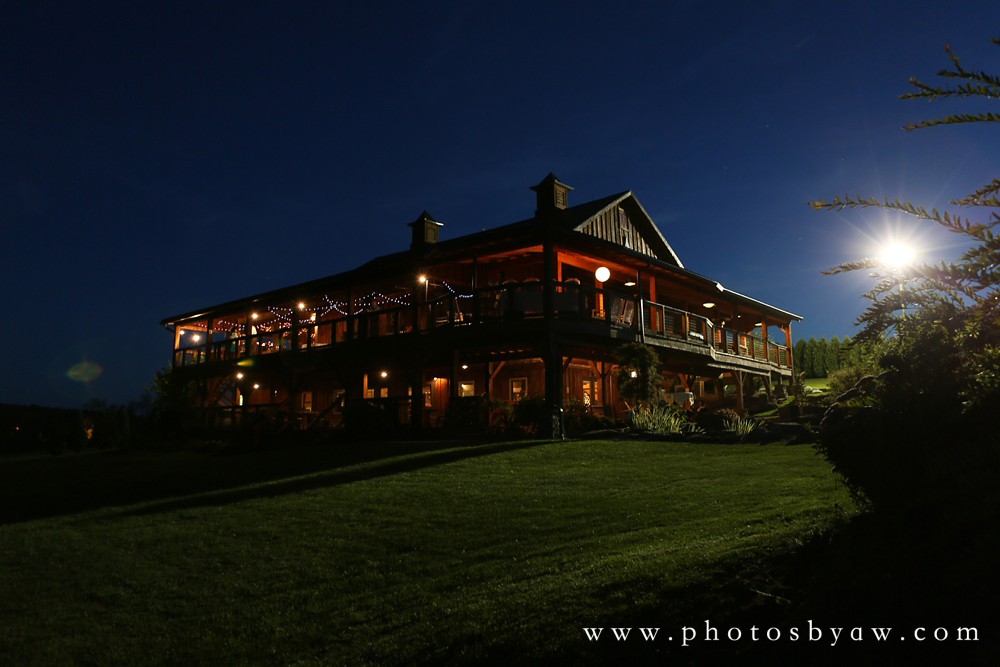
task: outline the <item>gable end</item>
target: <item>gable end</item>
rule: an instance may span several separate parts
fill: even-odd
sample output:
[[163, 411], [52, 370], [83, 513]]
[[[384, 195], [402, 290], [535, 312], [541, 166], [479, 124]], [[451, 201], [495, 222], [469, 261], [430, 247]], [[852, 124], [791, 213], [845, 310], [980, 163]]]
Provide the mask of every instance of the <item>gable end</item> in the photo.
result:
[[576, 227], [575, 231], [601, 239], [682, 268], [681, 262], [655, 225], [635, 198], [629, 193]]

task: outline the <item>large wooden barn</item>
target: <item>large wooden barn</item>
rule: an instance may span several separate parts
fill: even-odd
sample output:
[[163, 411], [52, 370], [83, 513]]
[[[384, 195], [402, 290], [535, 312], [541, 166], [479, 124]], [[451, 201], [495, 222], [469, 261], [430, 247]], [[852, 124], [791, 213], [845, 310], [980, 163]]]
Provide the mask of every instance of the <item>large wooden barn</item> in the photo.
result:
[[613, 359], [617, 345], [638, 340], [655, 348], [661, 360], [664, 398], [703, 398], [709, 403], [728, 400], [740, 409], [751, 386], [781, 393], [792, 380], [791, 323], [801, 317], [731, 290], [710, 279], [686, 269], [634, 195], [630, 191], [569, 207], [570, 188], [551, 174], [535, 187], [538, 207], [533, 218], [453, 239], [439, 240], [440, 224], [425, 212], [413, 222], [410, 250], [378, 257], [350, 271], [164, 319], [161, 323], [173, 333], [173, 367], [180, 376], [195, 381], [207, 420], [218, 424], [235, 421], [248, 411], [280, 412], [298, 427], [340, 424], [343, 406], [362, 401], [379, 402], [403, 423], [427, 428], [438, 426], [450, 402], [475, 395], [510, 402], [541, 394], [555, 415], [572, 398], [590, 410], [617, 417], [627, 408], [617, 394]]

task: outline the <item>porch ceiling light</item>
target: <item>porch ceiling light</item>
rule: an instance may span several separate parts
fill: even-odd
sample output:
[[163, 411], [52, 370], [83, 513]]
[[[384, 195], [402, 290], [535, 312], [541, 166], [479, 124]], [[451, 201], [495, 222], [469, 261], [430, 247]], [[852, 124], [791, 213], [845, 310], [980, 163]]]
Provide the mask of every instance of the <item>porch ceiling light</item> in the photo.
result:
[[606, 282], [610, 277], [610, 271], [606, 266], [601, 266], [596, 269], [595, 274], [596, 279], [600, 282]]
[[258, 314], [256, 313], [252, 313], [251, 317], [255, 320], [258, 319]]
[[388, 374], [387, 371], [383, 371], [379, 374], [382, 378], [386, 378]]
[[708, 301], [703, 303], [703, 307], [707, 308], [711, 308], [715, 307], [716, 303]]
[[634, 281], [629, 281], [624, 283], [624, 285], [628, 287], [631, 287], [636, 285], [636, 282]]

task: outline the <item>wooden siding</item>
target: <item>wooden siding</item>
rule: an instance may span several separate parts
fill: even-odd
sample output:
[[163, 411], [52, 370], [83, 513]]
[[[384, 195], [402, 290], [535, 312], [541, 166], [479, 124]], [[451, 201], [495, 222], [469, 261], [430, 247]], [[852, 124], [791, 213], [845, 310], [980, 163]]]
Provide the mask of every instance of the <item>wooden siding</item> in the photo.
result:
[[622, 207], [618, 206], [610, 209], [600, 214], [578, 231], [631, 249], [651, 257], [658, 258], [657, 254], [644, 239], [642, 234], [632, 222]]

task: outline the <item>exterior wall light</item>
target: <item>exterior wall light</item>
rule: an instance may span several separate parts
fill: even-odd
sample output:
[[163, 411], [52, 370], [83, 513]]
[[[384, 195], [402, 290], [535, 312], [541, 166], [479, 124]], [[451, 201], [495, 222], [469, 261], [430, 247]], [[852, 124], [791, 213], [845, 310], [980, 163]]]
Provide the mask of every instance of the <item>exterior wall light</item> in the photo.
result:
[[705, 302], [704, 304], [703, 302], [703, 307], [707, 308], [711, 308], [715, 307], [716, 304], [713, 302]]
[[602, 266], [597, 268], [595, 272], [595, 276], [598, 281], [602, 283], [606, 282], [610, 277], [610, 271], [606, 266]]
[[380, 374], [382, 378], [386, 378], [388, 374], [387, 371], [382, 371]]
[[237, 373], [236, 377], [238, 378], [236, 379], [243, 379], [243, 377], [244, 377], [242, 373]]
[[255, 390], [260, 388], [259, 384], [254, 384], [253, 387]]

